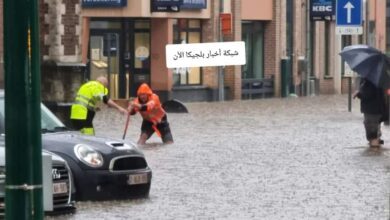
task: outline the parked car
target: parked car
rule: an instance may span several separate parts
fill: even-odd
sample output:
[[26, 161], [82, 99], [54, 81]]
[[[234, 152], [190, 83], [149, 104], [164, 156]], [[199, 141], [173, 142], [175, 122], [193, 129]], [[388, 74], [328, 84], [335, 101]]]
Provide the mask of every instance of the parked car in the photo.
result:
[[[60, 156], [68, 163], [74, 178], [74, 182], [76, 191], [75, 196], [75, 200], [101, 200], [124, 199], [144, 197], [148, 197], [150, 189], [152, 176], [152, 172], [146, 161], [144, 154], [132, 142], [102, 137], [82, 135], [80, 132], [70, 130], [47, 108], [42, 103], [41, 108], [42, 142], [43, 148]], [[0, 135], [4, 133], [4, 91], [0, 91]]]
[[[42, 155], [51, 158], [51, 170], [49, 167], [48, 172], [42, 173], [44, 179], [53, 179], [48, 183], [43, 180], [43, 191], [48, 195], [43, 197], [44, 201], [44, 207], [45, 214], [52, 215], [62, 214], [69, 213], [74, 213], [76, 209], [75, 203], [72, 199], [72, 193], [74, 193], [74, 188], [73, 181], [70, 169], [67, 164], [65, 160], [58, 156], [53, 153], [43, 150]], [[0, 140], [0, 218], [4, 217], [5, 211], [5, 180], [6, 176], [5, 169], [5, 158], [4, 137], [1, 137]]]

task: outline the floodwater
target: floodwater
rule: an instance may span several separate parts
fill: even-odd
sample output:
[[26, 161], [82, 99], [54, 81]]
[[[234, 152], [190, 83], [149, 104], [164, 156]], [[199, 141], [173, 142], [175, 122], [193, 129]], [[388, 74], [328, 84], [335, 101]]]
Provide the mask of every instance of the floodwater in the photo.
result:
[[[382, 132], [385, 143], [382, 149], [374, 151], [367, 148], [358, 100], [353, 101], [352, 113], [347, 110], [347, 96], [339, 95], [312, 97], [242, 101], [230, 101], [215, 103], [187, 103], [188, 114], [167, 114], [175, 140], [173, 145], [162, 145], [158, 137], [153, 136], [147, 145], [139, 147], [144, 151], [148, 162], [153, 171], [152, 185], [149, 198], [134, 200], [102, 202], [77, 202], [77, 214], [54, 217], [47, 217], [47, 219], [236, 219], [373, 219], [389, 219], [390, 165], [390, 128], [384, 125]], [[126, 118], [112, 109], [104, 109], [95, 117], [95, 126], [98, 134], [122, 139]], [[139, 134], [141, 119], [138, 115], [131, 118], [126, 139], [136, 141]]]

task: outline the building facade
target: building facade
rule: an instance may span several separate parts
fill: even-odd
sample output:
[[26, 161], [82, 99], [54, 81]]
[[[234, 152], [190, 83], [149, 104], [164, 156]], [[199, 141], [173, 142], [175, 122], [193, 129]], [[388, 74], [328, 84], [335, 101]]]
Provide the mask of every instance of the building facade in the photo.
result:
[[[84, 28], [89, 31], [83, 37], [82, 42], [83, 46], [90, 45], [89, 48], [84, 48], [82, 56], [89, 64], [90, 77], [93, 78], [109, 69], [112, 95], [116, 98], [125, 98], [129, 96], [134, 96], [138, 85], [143, 82], [150, 83], [153, 89], [165, 99], [177, 99], [185, 101], [214, 101], [218, 95], [218, 71], [221, 71], [216, 67], [201, 67], [166, 69], [165, 52], [165, 45], [170, 44], [200, 43], [224, 41], [247, 41], [247, 49], [252, 52], [247, 54], [248, 64], [243, 67], [239, 66], [228, 66], [223, 68], [225, 93], [225, 99], [241, 99], [241, 78], [260, 78], [274, 76], [273, 64], [266, 65], [265, 56], [267, 50], [270, 55], [274, 50], [275, 46], [265, 44], [267, 33], [276, 33], [272, 28], [273, 4], [271, 0], [265, 1], [261, 13], [251, 7], [257, 1], [218, 1], [214, 0], [192, 1], [184, 1], [179, 11], [175, 11], [166, 6], [166, 1], [144, 1], [128, 0], [125, 6], [116, 8], [96, 7], [83, 7], [81, 12], [82, 20], [85, 24]], [[221, 13], [231, 14], [231, 19], [232, 30], [230, 34], [221, 35], [219, 22]], [[115, 48], [122, 48], [122, 52], [113, 52], [110, 58], [101, 53], [105, 43], [111, 41]], [[112, 26], [116, 26], [115, 30], [109, 30]], [[111, 62], [105, 67], [108, 58]], [[103, 67], [98, 67], [103, 62]], [[266, 68], [270, 69], [267, 73]]]
[[[164, 100], [177, 99], [185, 102], [194, 101], [216, 101], [222, 85], [224, 93], [224, 100], [242, 99], [243, 79], [271, 79], [273, 83], [273, 97], [284, 97], [293, 93], [300, 96], [312, 94], [334, 94], [348, 92], [348, 78], [344, 77], [345, 67], [338, 54], [344, 46], [359, 43], [370, 44], [384, 51], [389, 48], [386, 36], [386, 21], [382, 17], [386, 15], [386, 1], [376, 0], [364, 1], [364, 12], [363, 35], [336, 35], [335, 14], [318, 19], [313, 18], [312, 6], [318, 2], [334, 5], [334, 1], [294, 0], [182, 0], [180, 7], [177, 0], [122, 0], [118, 1], [104, 0], [40, 0], [40, 15], [42, 67], [42, 100], [50, 102], [71, 102], [80, 84], [99, 75], [106, 75], [110, 82], [110, 94], [113, 99], [126, 99], [135, 95], [138, 85], [146, 81]], [[171, 44], [219, 42], [221, 41], [244, 41], [246, 46], [246, 64], [241, 66], [180, 68], [168, 70], [165, 59], [165, 45]], [[222, 34], [220, 19], [221, 14], [231, 15], [231, 32]], [[223, 75], [223, 84], [219, 82]], [[0, 60], [2, 65], [3, 59], [1, 54]], [[0, 54], [3, 48], [0, 44]]]

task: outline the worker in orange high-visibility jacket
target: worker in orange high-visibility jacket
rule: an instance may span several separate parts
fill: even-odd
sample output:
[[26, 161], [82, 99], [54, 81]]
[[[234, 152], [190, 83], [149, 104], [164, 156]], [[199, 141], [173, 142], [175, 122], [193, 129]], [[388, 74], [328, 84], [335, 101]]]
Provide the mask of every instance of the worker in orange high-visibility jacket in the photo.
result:
[[152, 92], [151, 88], [145, 83], [140, 85], [137, 91], [137, 98], [133, 101], [129, 103], [128, 111], [133, 115], [139, 112], [143, 119], [141, 129], [141, 133], [139, 138], [138, 143], [142, 145], [155, 133], [162, 138], [163, 143], [168, 144], [173, 143], [173, 138], [171, 132], [170, 126], [168, 122], [166, 113], [162, 107], [158, 96]]

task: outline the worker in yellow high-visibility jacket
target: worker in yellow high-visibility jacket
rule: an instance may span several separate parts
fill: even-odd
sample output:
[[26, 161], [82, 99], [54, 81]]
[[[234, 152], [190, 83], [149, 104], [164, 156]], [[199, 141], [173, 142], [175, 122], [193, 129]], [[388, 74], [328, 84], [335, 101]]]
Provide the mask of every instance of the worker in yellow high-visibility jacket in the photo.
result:
[[127, 110], [118, 105], [108, 97], [108, 91], [107, 87], [108, 85], [108, 81], [106, 77], [100, 76], [94, 81], [90, 81], [84, 84], [80, 87], [78, 91], [74, 102], [71, 108], [71, 116], [70, 116], [72, 123], [74, 129], [79, 130], [84, 134], [90, 135], [94, 135], [95, 133], [93, 126], [93, 119], [95, 115], [97, 108], [97, 104], [102, 101], [109, 106], [115, 108], [119, 111], [124, 114], [128, 114]]

